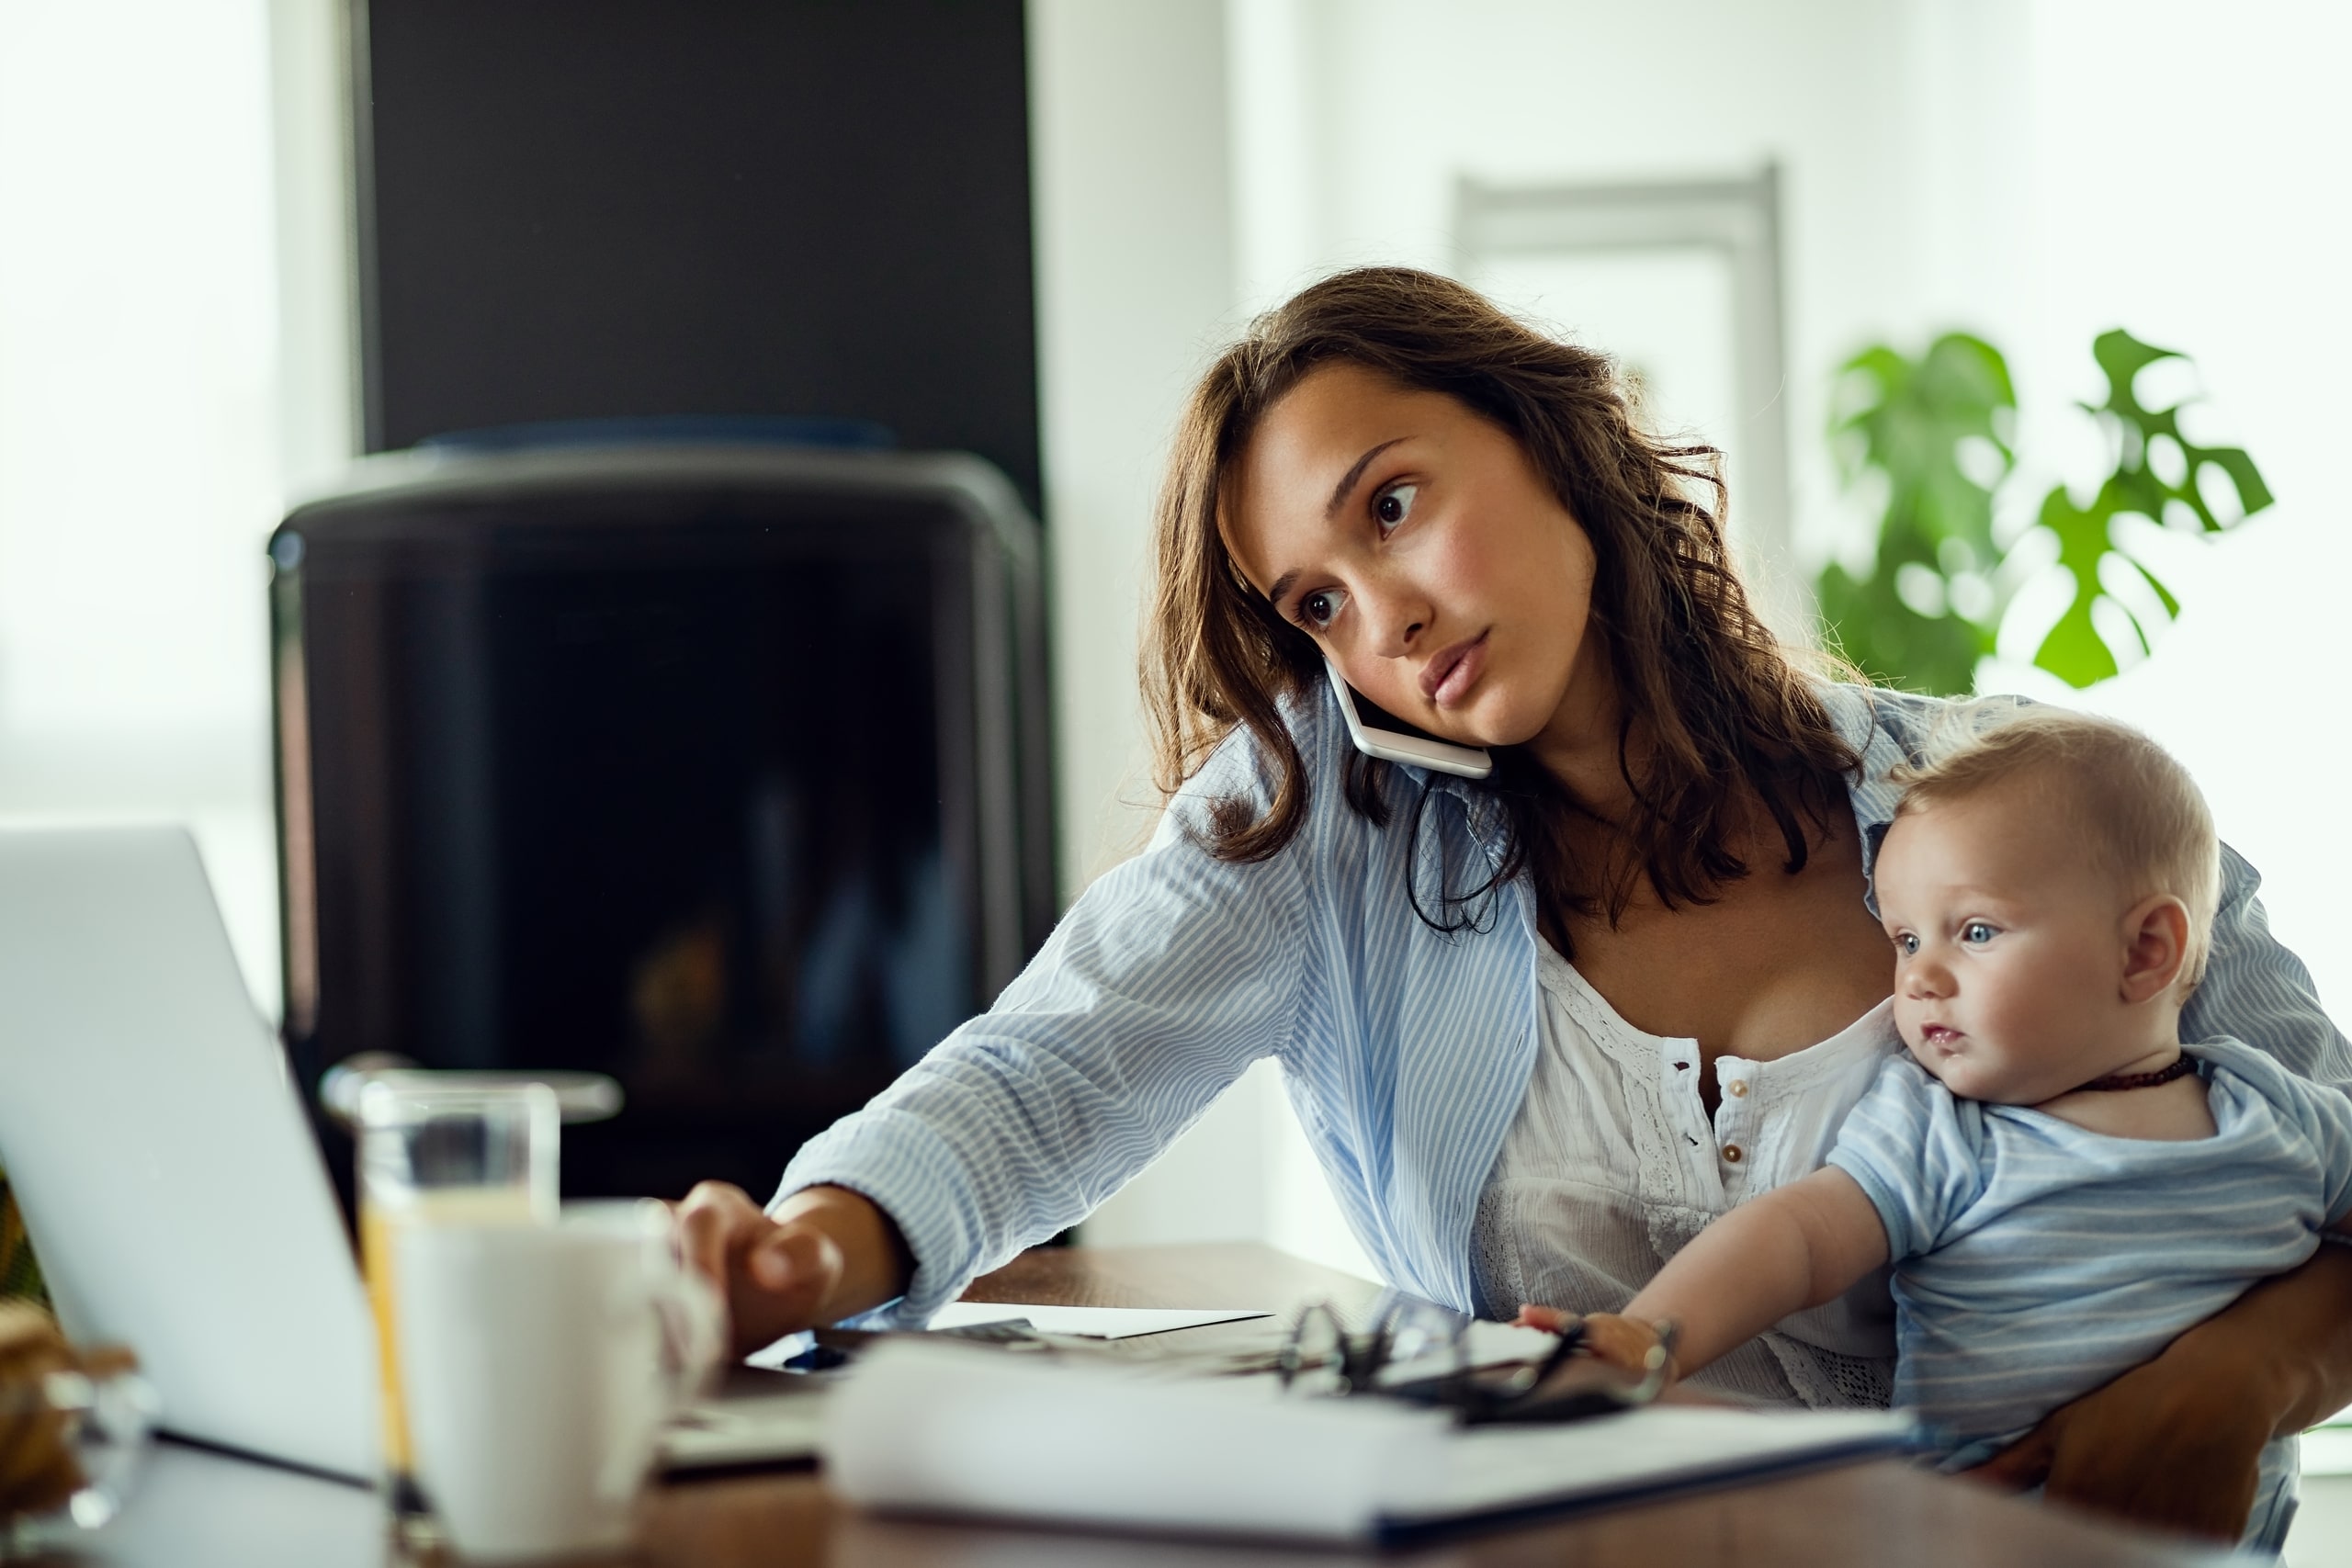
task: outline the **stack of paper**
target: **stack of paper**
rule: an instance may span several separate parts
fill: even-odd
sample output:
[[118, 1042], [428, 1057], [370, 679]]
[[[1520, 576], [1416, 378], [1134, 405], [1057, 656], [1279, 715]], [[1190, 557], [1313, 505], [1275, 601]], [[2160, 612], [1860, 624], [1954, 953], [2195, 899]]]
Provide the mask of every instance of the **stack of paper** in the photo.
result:
[[1272, 1316], [1269, 1312], [1248, 1309], [1157, 1309], [989, 1303], [957, 1302], [940, 1308], [927, 1325], [933, 1331], [962, 1329], [1001, 1323], [1024, 1322], [1040, 1334], [1115, 1340], [1165, 1333], [1182, 1329]]
[[1285, 1394], [1270, 1380], [1166, 1380], [1099, 1365], [1047, 1362], [944, 1345], [894, 1342], [874, 1348], [832, 1398], [821, 1445], [830, 1482], [853, 1502], [877, 1508], [1021, 1517], [1101, 1526], [1337, 1540], [1395, 1540], [1470, 1520], [1631, 1498], [1903, 1448], [1913, 1431], [1907, 1419], [1879, 1413], [1769, 1413], [1666, 1406], [1569, 1426], [1455, 1428], [1445, 1415], [1373, 1399], [1319, 1399]]

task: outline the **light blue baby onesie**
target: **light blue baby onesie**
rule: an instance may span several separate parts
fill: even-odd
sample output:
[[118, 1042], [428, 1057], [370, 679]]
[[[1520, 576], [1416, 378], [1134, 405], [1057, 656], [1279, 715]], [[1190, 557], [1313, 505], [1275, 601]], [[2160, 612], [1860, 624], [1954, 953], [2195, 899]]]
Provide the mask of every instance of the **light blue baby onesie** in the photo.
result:
[[[2290, 1075], [2267, 1055], [2231, 1040], [2188, 1046], [2207, 1083], [2216, 1135], [2190, 1142], [2120, 1139], [2086, 1131], [2037, 1110], [1959, 1100], [1907, 1055], [1892, 1058], [1846, 1122], [1827, 1161], [1857, 1179], [1876, 1207], [1889, 1235], [1898, 1319], [1895, 1405], [1918, 1411], [1947, 1443], [1942, 1468], [1967, 1468], [2022, 1436], [2051, 1411], [2154, 1357], [2184, 1330], [2222, 1310], [2256, 1280], [2296, 1268], [2317, 1250], [2320, 1231], [2352, 1210], [2352, 1098]], [[2268, 1445], [2246, 1542], [2278, 1549], [2295, 1507], [2296, 1446], [2290, 1438]]]

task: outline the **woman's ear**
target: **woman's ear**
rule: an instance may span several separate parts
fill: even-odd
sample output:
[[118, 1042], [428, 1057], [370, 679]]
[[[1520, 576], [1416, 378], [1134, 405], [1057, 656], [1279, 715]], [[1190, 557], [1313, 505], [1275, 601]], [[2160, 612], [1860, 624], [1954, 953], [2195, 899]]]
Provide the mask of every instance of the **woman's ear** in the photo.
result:
[[2120, 996], [2127, 1004], [2137, 1004], [2168, 994], [2178, 978], [2187, 957], [2188, 940], [2188, 915], [2182, 899], [2171, 895], [2154, 895], [2145, 899], [2127, 913], [2121, 925], [2126, 954]]

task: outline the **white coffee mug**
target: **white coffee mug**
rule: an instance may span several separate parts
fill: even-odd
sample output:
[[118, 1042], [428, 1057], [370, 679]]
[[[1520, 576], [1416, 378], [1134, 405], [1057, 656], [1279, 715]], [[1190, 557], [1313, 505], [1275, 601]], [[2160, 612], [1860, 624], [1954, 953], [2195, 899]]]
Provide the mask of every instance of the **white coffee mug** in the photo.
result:
[[634, 1506], [663, 1424], [697, 1390], [717, 1359], [722, 1329], [716, 1293], [677, 1261], [667, 1211], [651, 1201], [567, 1204], [559, 1224], [540, 1227], [440, 1225], [408, 1228], [398, 1236], [397, 1305], [402, 1387], [417, 1483], [464, 1558], [503, 1559], [617, 1550], [631, 1540]]

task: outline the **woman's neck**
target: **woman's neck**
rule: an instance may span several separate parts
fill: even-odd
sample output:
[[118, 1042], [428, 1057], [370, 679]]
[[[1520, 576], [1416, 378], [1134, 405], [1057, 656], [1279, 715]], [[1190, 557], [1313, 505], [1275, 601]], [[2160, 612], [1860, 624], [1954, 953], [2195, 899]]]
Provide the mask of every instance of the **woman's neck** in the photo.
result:
[[1598, 626], [1589, 627], [1567, 686], [1551, 719], [1528, 745], [1533, 756], [1587, 807], [1607, 819], [1619, 820], [1633, 799], [1621, 754], [1622, 701], [1604, 640]]

